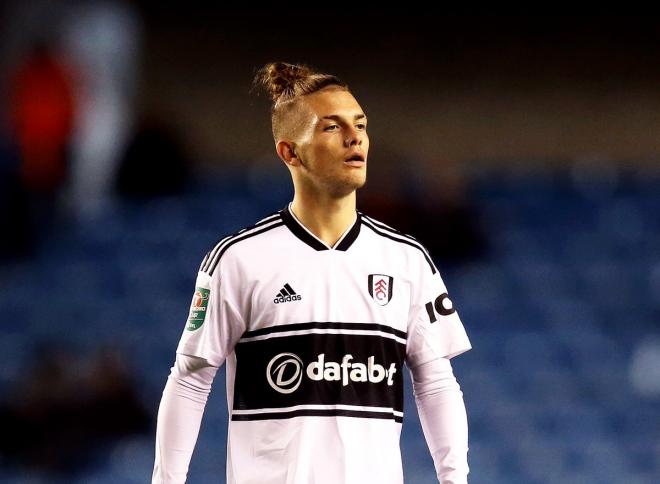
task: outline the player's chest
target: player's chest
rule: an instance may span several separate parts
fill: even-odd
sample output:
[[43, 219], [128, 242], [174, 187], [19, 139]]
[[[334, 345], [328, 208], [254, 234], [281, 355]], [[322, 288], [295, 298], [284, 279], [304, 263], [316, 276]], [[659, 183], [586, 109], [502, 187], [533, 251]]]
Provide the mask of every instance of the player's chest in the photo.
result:
[[405, 332], [410, 304], [410, 284], [402, 270], [382, 257], [373, 257], [358, 259], [338, 256], [330, 253], [313, 261], [288, 259], [286, 263], [276, 266], [275, 270], [263, 271], [250, 282], [246, 303], [249, 307], [250, 330], [282, 324], [292, 324], [306, 322], [352, 322], [385, 324]]

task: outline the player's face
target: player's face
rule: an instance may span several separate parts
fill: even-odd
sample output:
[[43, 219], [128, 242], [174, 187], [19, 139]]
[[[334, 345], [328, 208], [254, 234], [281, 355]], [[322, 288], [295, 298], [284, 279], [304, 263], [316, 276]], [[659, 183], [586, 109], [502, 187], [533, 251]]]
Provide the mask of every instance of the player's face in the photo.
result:
[[[367, 158], [369, 147], [369, 139], [367, 133], [367, 117], [354, 97], [349, 91], [327, 88], [304, 97], [304, 101], [308, 117], [307, 129], [297, 149], [300, 165], [299, 174], [318, 189], [328, 192], [335, 196], [345, 196], [366, 183]], [[346, 161], [357, 155], [362, 157], [362, 162]]]

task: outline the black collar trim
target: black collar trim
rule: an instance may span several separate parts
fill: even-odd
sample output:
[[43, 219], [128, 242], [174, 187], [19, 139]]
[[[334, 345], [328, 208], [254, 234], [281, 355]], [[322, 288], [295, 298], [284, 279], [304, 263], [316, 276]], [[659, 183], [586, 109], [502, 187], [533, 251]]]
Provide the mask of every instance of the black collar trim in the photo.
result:
[[353, 243], [357, 238], [359, 234], [362, 221], [360, 212], [356, 211], [357, 217], [353, 225], [345, 235], [338, 245], [332, 249], [308, 232], [294, 217], [289, 210], [289, 203], [279, 212], [284, 223], [295, 236], [308, 245], [317, 251], [324, 250], [337, 250], [346, 251]]

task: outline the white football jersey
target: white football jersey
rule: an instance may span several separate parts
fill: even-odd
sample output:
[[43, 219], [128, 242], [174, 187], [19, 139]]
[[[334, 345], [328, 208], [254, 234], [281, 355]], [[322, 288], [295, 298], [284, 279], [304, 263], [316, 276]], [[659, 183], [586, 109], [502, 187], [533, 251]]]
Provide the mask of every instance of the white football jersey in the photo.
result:
[[227, 484], [402, 484], [403, 477], [399, 440], [403, 416], [403, 364], [413, 367], [437, 357], [452, 357], [471, 349], [471, 344], [438, 270], [425, 247], [415, 239], [357, 210], [355, 220], [332, 248], [314, 235], [292, 214], [290, 201], [284, 208], [220, 240], [205, 256], [198, 273], [190, 313], [176, 352], [206, 358], [214, 367], [227, 363], [227, 399], [230, 418], [228, 433]]

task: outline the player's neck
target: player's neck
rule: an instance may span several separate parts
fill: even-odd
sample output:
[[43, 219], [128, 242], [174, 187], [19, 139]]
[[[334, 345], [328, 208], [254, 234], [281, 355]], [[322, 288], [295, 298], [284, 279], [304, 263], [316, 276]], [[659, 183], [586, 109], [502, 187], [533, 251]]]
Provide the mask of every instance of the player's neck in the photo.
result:
[[293, 214], [306, 228], [329, 246], [333, 247], [338, 240], [355, 221], [356, 217], [356, 204], [355, 191], [352, 194], [340, 199], [323, 200], [295, 195], [291, 207]]

